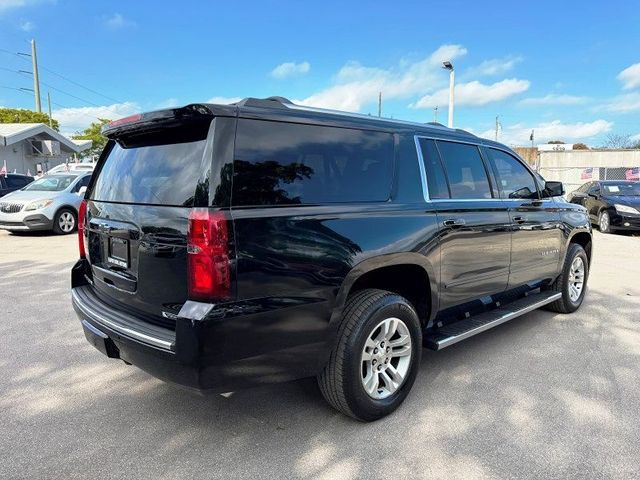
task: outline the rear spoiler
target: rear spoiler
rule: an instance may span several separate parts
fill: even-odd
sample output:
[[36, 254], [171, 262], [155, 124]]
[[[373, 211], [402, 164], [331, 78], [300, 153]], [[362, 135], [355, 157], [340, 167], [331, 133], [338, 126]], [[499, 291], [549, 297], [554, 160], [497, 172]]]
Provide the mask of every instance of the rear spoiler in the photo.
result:
[[214, 116], [209, 106], [198, 104], [193, 104], [179, 108], [162, 110], [130, 116], [113, 121], [105, 125], [102, 129], [102, 134], [106, 137], [117, 142], [125, 148], [155, 144], [156, 145], [194, 141], [206, 138], [210, 123]]
[[137, 114], [126, 117], [110, 122], [102, 127], [102, 134], [109, 139], [114, 139], [130, 133], [142, 134], [151, 132], [160, 128], [164, 129], [176, 126], [192, 123], [198, 123], [213, 119], [213, 113], [208, 106], [200, 104], [191, 104], [181, 108], [169, 109]]

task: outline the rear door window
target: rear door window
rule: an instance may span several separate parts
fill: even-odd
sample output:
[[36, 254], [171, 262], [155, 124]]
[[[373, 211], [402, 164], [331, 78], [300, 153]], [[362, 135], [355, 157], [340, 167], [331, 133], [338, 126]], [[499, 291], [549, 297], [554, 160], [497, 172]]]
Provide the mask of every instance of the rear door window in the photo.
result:
[[115, 144], [105, 161], [95, 182], [91, 195], [91, 200], [110, 202], [175, 206], [192, 206], [197, 183], [201, 172], [201, 166], [206, 139], [192, 142], [124, 148]]
[[492, 198], [492, 193], [487, 173], [478, 146], [469, 144], [437, 140], [437, 144], [447, 176], [451, 193], [451, 198], [456, 199], [485, 199]]
[[234, 165], [233, 204], [237, 206], [261, 205], [314, 204], [337, 202], [377, 202], [386, 201], [390, 195], [394, 150], [394, 136], [388, 133], [312, 125], [241, 119], [238, 124]]

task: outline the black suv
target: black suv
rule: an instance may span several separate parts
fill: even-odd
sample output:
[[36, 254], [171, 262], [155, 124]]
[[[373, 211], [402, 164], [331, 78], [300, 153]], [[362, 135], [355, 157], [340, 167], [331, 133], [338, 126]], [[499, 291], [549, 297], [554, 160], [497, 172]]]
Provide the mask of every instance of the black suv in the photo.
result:
[[7, 194], [20, 189], [31, 183], [34, 179], [33, 177], [26, 175], [10, 173], [6, 175], [0, 175], [0, 198]]
[[110, 123], [103, 132], [110, 140], [101, 156], [79, 213], [79, 260], [72, 270], [72, 301], [88, 340], [107, 356], [122, 359], [161, 379], [203, 391], [226, 392], [239, 388], [316, 376], [325, 399], [341, 412], [361, 420], [375, 420], [393, 411], [405, 399], [416, 377], [422, 346], [439, 350], [544, 305], [555, 312], [574, 312], [583, 302], [592, 249], [591, 225], [583, 207], [562, 200], [562, 183], [542, 181], [510, 148], [463, 131], [432, 124], [421, 124], [300, 107], [278, 96], [265, 99], [247, 99], [232, 105], [195, 105], [134, 116]]

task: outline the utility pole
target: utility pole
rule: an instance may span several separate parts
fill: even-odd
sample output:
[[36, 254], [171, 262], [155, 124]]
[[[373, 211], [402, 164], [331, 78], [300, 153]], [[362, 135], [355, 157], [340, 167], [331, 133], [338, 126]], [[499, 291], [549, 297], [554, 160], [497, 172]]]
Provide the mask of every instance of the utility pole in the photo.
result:
[[499, 120], [499, 115], [496, 115], [495, 122], [495, 141], [498, 141], [498, 137], [500, 125]]
[[434, 109], [434, 123], [438, 123], [438, 106], [435, 106]]
[[382, 92], [379, 92], [378, 105], [378, 117], [381, 117], [382, 101]]
[[37, 59], [36, 46], [35, 40], [33, 38], [31, 41], [31, 52], [33, 73], [34, 85], [35, 103], [36, 110], [39, 114], [42, 112], [41, 103], [40, 88]]
[[48, 106], [49, 124], [50, 127], [53, 128], [52, 119], [51, 103], [50, 94], [48, 90], [47, 94]]

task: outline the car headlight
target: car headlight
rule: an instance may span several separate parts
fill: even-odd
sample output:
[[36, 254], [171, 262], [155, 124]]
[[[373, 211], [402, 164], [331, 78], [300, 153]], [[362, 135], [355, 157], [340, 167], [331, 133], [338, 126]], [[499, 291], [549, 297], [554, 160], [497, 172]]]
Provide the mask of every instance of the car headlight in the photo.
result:
[[46, 199], [44, 200], [40, 200], [34, 201], [30, 203], [25, 207], [25, 211], [30, 211], [37, 210], [45, 208], [51, 204], [54, 201], [50, 199]]
[[614, 204], [616, 211], [620, 213], [624, 213], [639, 214], [640, 212], [639, 210], [633, 207], [625, 205], [618, 204]]

